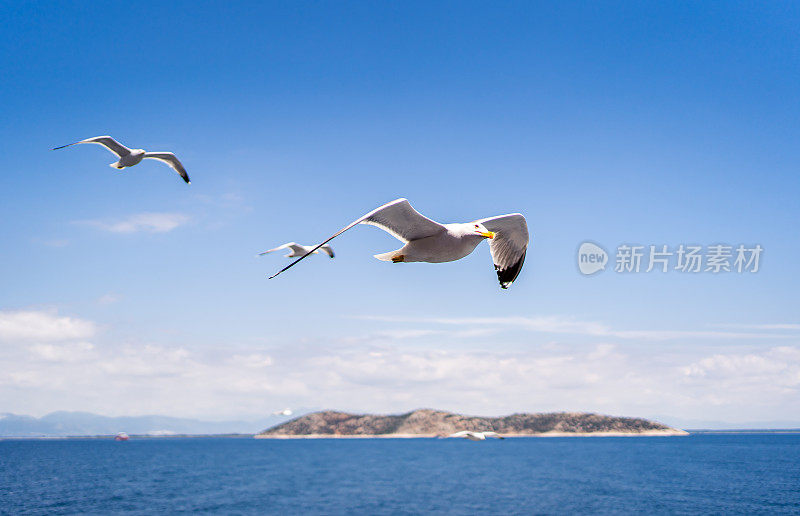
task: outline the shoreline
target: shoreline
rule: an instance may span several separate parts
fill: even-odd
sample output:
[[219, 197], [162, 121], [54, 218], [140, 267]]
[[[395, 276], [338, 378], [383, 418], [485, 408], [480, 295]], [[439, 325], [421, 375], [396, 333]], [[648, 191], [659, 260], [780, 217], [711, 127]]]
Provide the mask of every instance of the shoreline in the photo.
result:
[[[641, 432], [552, 432], [533, 434], [501, 434], [505, 438], [536, 438], [559, 437], [652, 437], [675, 436], [687, 436], [691, 433], [681, 430], [670, 429], [666, 430], [652, 430]], [[425, 438], [449, 438], [449, 437], [436, 434], [373, 434], [353, 435], [335, 434], [277, 435], [255, 434], [253, 439], [275, 439], [279, 440], [294, 439], [402, 439]]]

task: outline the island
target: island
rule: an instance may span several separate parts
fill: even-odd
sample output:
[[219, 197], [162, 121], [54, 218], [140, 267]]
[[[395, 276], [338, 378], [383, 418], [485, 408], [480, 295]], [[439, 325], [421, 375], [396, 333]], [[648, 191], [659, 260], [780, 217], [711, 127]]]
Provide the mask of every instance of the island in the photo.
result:
[[499, 417], [477, 417], [430, 409], [419, 409], [405, 414], [393, 415], [352, 414], [334, 411], [324, 411], [307, 414], [257, 433], [254, 437], [260, 439], [325, 438], [417, 438], [446, 437], [456, 432], [466, 430], [482, 432], [492, 431], [506, 437], [589, 436], [668, 436], [689, 435], [685, 431], [641, 418], [617, 417], [588, 413], [557, 412], [553, 413], [520, 413]]

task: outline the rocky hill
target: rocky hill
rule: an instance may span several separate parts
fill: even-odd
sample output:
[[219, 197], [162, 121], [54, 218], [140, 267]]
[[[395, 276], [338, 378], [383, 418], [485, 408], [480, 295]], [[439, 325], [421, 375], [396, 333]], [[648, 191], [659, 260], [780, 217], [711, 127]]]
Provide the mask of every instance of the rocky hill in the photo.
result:
[[637, 418], [617, 417], [586, 413], [523, 413], [500, 417], [485, 417], [467, 416], [448, 412], [426, 409], [422, 409], [399, 415], [359, 415], [333, 411], [311, 413], [265, 430], [255, 437], [263, 438], [318, 437], [418, 437], [446, 436], [461, 430], [492, 431], [505, 435], [609, 435], [681, 435], [685, 432], [655, 422]]

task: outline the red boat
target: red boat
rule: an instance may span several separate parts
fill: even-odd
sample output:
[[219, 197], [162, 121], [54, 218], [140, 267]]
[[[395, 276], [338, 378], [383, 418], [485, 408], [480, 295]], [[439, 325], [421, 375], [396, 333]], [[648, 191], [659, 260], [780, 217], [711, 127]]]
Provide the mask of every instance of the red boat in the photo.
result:
[[123, 432], [119, 432], [115, 437], [115, 440], [118, 441], [125, 441], [129, 440], [129, 437], [127, 433]]

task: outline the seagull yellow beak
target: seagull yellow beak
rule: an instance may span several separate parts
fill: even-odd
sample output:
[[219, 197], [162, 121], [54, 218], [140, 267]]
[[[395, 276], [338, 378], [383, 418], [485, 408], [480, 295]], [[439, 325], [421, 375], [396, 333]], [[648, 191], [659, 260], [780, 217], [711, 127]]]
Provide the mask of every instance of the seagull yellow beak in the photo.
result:
[[490, 231], [486, 231], [488, 232], [482, 232], [481, 235], [489, 239], [493, 239], [495, 237], [495, 233]]

